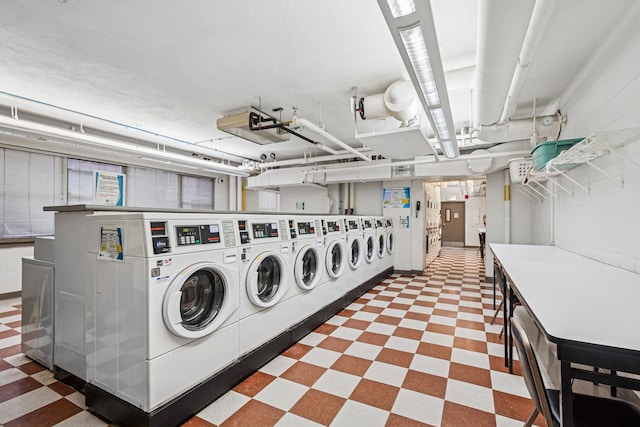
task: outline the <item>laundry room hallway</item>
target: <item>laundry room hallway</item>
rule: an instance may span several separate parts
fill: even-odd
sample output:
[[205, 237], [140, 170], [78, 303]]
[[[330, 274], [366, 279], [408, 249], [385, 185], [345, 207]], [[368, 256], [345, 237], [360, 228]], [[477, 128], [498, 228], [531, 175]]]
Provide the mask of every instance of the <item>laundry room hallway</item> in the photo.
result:
[[[440, 256], [422, 275], [392, 275], [189, 420], [185, 426], [449, 426], [521, 426], [533, 407], [515, 361], [516, 376], [509, 374], [504, 366], [502, 341], [498, 339], [501, 323], [489, 324], [493, 311], [493, 283], [484, 283], [485, 271], [476, 249], [444, 247]], [[51, 373], [20, 353], [20, 299], [0, 301], [0, 424], [7, 426], [97, 426], [106, 424], [86, 411], [81, 394], [53, 379]], [[536, 425], [545, 425], [540, 416]]]

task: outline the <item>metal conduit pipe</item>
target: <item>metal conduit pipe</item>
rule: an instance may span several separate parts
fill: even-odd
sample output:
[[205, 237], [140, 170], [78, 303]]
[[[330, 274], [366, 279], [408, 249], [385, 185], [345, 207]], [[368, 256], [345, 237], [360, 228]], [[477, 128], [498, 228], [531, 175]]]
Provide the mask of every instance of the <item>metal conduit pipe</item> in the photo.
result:
[[[278, 161], [259, 163], [256, 166], [261, 169], [266, 169], [274, 167], [289, 166], [313, 163], [329, 161], [349, 159], [355, 157], [351, 152], [339, 151], [335, 155], [331, 155], [311, 157], [305, 157], [301, 159], [291, 159]], [[364, 154], [366, 153], [373, 154], [373, 150], [366, 148], [359, 148], [357, 150]]]
[[[380, 164], [371, 163], [358, 166], [353, 166], [337, 168], [327, 168], [305, 171], [306, 174], [323, 174], [335, 172], [341, 172], [365, 169], [379, 168], [401, 166], [436, 163], [436, 159], [433, 157], [429, 157], [424, 159], [404, 161]], [[509, 157], [517, 158], [530, 155], [530, 150], [518, 151], [498, 152], [486, 154], [478, 154], [462, 155], [455, 158], [447, 159], [440, 158], [439, 163], [457, 162], [462, 161], [478, 159]]]
[[293, 123], [294, 126], [301, 126], [307, 129], [312, 132], [324, 137], [333, 143], [354, 154], [358, 157], [366, 161], [370, 162], [372, 159], [364, 155], [356, 149], [352, 147], [330, 134], [326, 131], [308, 120], [301, 118], [297, 118]]
[[532, 63], [538, 50], [540, 43], [544, 36], [557, 2], [557, 0], [536, 0], [529, 24], [509, 89], [500, 120], [502, 122], [508, 121], [513, 115], [517, 107], [518, 102]]
[[511, 244], [511, 189], [510, 172], [508, 168], [504, 172], [504, 243]]

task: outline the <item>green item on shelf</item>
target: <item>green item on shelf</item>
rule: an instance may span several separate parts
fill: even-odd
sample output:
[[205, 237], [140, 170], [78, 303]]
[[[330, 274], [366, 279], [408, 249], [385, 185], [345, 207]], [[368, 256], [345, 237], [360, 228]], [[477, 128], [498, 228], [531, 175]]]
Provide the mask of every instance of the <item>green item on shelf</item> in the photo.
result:
[[531, 152], [532, 156], [533, 168], [537, 171], [543, 170], [548, 161], [558, 156], [563, 151], [567, 150], [577, 143], [583, 140], [585, 138], [576, 138], [570, 139], [544, 142], [537, 145]]

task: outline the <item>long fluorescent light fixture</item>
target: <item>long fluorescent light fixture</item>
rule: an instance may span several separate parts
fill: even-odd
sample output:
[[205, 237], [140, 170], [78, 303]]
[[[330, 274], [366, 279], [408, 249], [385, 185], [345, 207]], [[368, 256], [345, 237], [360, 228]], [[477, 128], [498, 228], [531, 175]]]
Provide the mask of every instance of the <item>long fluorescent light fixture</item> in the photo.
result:
[[440, 145], [447, 159], [459, 156], [459, 149], [457, 143], [440, 54], [429, 0], [422, 0], [418, 2], [411, 0], [377, 0], [407, 70]]
[[16, 119], [3, 116], [0, 116], [0, 128], [9, 129], [49, 137], [106, 149], [111, 149], [120, 152], [124, 152], [136, 155], [151, 157], [158, 160], [172, 162], [184, 166], [193, 166], [201, 168], [205, 170], [237, 176], [248, 176], [248, 174], [239, 170], [237, 167], [220, 163], [208, 161], [177, 153], [165, 151], [139, 145], [136, 145], [108, 138], [81, 133], [21, 119]]

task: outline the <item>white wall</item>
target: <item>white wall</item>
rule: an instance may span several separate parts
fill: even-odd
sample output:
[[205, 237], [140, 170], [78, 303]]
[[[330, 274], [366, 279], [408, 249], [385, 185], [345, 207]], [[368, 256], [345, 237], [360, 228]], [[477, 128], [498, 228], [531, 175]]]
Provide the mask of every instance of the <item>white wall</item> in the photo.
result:
[[486, 215], [486, 196], [480, 196], [478, 197], [470, 197], [465, 200], [465, 246], [479, 246], [479, 228], [484, 228], [482, 221], [483, 215]]
[[383, 193], [383, 182], [364, 182], [364, 183], [355, 183], [355, 201], [354, 214], [359, 215], [364, 215], [379, 216], [383, 215], [382, 201]]
[[[505, 204], [504, 197], [505, 171], [499, 171], [487, 176], [487, 194], [486, 198], [487, 228], [486, 240], [487, 246], [491, 243], [505, 243], [507, 240], [505, 234]], [[510, 236], [510, 242], [516, 244], [531, 244], [531, 224], [532, 220], [535, 216], [531, 211], [532, 202], [513, 185], [511, 185], [511, 190], [510, 217], [511, 221]], [[487, 248], [485, 259], [486, 275], [493, 278], [493, 258], [491, 252]]]
[[[328, 213], [331, 201], [331, 197], [336, 197], [330, 189], [321, 188], [307, 185], [308, 186], [302, 186], [282, 187], [280, 190], [280, 212], [320, 213], [324, 214]], [[296, 203], [304, 203], [304, 210], [296, 210]], [[334, 198], [334, 204], [337, 205], [338, 200]]]
[[[538, 224], [531, 228], [531, 241], [543, 243], [550, 241], [551, 230], [550, 211], [553, 210], [553, 231], [556, 245], [594, 259], [640, 273], [640, 223], [637, 218], [640, 207], [640, 169], [625, 160], [607, 154], [593, 162], [615, 178], [624, 180], [624, 187], [584, 164], [569, 171], [569, 175], [580, 183], [589, 185], [589, 194], [562, 178], [561, 183], [573, 191], [573, 195], [558, 191], [559, 200], [533, 204], [532, 213]], [[596, 132], [640, 126], [640, 35], [637, 24], [640, 20], [640, 3], [636, 3], [587, 64], [582, 67], [583, 72], [574, 79], [575, 83], [563, 98], [560, 110], [569, 117], [561, 138], [584, 137]], [[640, 142], [634, 143], [616, 152], [626, 159], [640, 163]]]
[[22, 269], [22, 257], [33, 257], [33, 245], [18, 245], [16, 246], [4, 246], [0, 247], [0, 295], [7, 293], [22, 291], [22, 279], [21, 275]]

